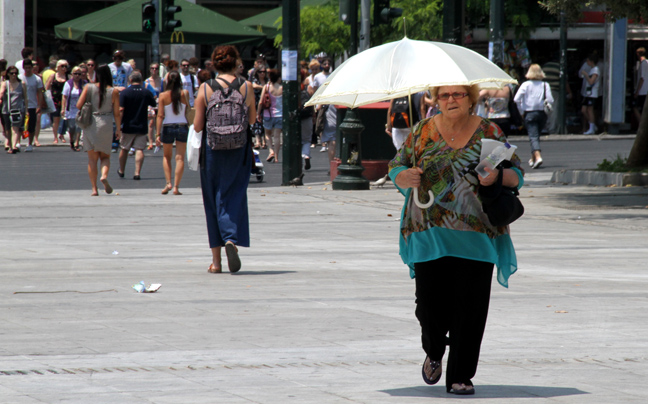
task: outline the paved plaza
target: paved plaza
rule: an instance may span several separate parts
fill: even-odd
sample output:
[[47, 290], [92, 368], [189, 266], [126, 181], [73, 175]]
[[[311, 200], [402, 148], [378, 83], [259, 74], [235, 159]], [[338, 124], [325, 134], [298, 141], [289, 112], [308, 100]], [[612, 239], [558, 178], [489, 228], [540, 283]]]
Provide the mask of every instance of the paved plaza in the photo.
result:
[[[0, 306], [0, 402], [15, 404], [50, 403], [229, 403], [442, 403], [465, 399], [475, 403], [648, 403], [644, 381], [648, 379], [648, 276], [646, 258], [648, 250], [648, 188], [616, 188], [550, 185], [550, 172], [530, 172], [521, 196], [527, 213], [511, 227], [520, 266], [506, 290], [494, 281], [490, 312], [473, 397], [463, 398], [447, 395], [443, 383], [428, 387], [421, 379], [420, 331], [414, 315], [414, 284], [397, 254], [398, 221], [403, 200], [391, 184], [368, 191], [332, 191], [330, 183], [316, 183], [301, 187], [250, 188], [251, 248], [241, 249], [242, 269], [238, 274], [207, 274], [210, 259], [200, 189], [183, 188], [184, 196], [161, 196], [158, 189], [116, 189], [116, 194], [89, 198], [89, 191], [0, 192]], [[140, 281], [163, 284], [158, 293], [138, 294], [130, 287]]]

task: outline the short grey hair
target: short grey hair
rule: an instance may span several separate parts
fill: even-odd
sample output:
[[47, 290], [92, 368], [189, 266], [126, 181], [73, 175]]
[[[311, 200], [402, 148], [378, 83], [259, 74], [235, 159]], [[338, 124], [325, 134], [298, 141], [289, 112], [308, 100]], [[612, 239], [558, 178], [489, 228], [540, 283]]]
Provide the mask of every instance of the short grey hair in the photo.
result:
[[133, 71], [129, 76], [129, 81], [132, 83], [141, 83], [143, 82], [143, 78], [141, 73], [138, 71]]

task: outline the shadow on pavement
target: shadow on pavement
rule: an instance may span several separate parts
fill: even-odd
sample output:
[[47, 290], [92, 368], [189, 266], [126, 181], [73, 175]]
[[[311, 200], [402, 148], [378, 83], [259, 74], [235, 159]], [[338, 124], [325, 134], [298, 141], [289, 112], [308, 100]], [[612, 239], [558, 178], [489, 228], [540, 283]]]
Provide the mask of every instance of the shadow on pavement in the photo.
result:
[[[280, 275], [294, 273], [298, 272], [296, 271], [251, 271], [241, 270], [241, 272], [233, 273], [232, 275], [240, 276], [251, 275]], [[222, 273], [225, 273], [225, 269], [224, 272]]]
[[[469, 397], [482, 398], [545, 398], [586, 394], [590, 393], [575, 388], [565, 387], [533, 386], [503, 385], [477, 385], [475, 388], [475, 395]], [[445, 386], [427, 387], [421, 386], [407, 388], [379, 390], [392, 396], [403, 397], [429, 397], [464, 398], [464, 396], [457, 396], [446, 393]]]

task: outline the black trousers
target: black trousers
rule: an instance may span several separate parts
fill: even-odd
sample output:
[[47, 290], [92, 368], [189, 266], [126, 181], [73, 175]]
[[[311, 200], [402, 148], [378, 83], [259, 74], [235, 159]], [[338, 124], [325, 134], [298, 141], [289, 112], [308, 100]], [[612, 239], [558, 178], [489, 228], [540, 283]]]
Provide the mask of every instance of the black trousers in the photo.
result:
[[471, 378], [476, 374], [481, 343], [487, 319], [493, 270], [493, 264], [453, 257], [443, 257], [436, 260], [415, 264], [416, 302], [416, 316], [421, 324], [423, 349], [432, 360], [440, 361], [444, 356], [446, 344], [450, 346], [447, 364], [445, 371], [447, 390], [454, 383], [464, 383], [472, 386]]

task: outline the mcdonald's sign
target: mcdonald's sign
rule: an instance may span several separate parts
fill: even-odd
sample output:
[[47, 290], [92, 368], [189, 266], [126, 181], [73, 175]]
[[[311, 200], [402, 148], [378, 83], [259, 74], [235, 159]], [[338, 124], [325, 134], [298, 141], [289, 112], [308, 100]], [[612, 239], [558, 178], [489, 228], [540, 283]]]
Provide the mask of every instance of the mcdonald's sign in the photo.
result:
[[[170, 39], [170, 43], [174, 43], [174, 38], [176, 43], [185, 43], [185, 37], [183, 32], [181, 31], [172, 31], [171, 34]], [[183, 39], [180, 41], [181, 37]]]

